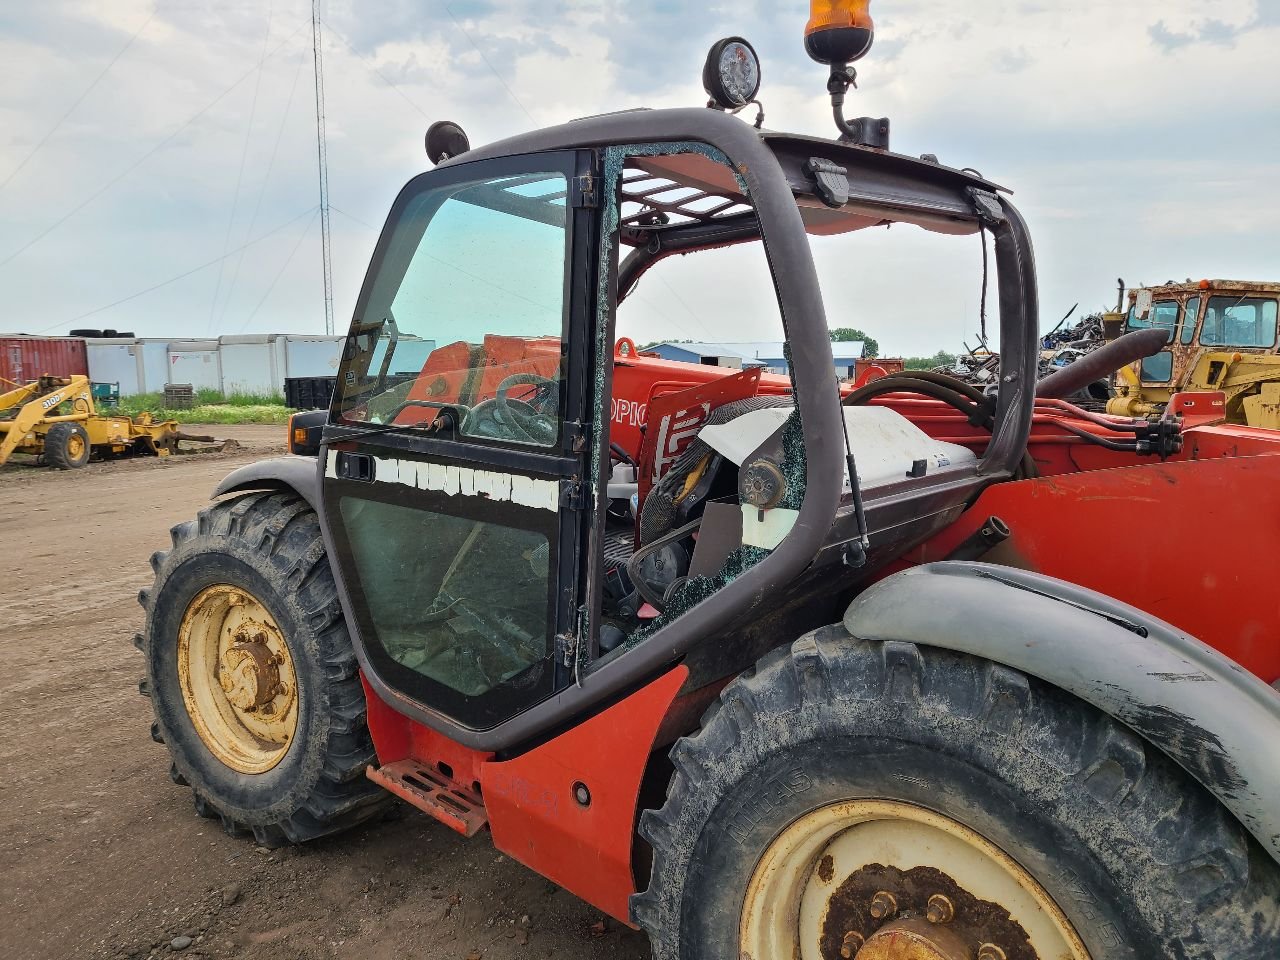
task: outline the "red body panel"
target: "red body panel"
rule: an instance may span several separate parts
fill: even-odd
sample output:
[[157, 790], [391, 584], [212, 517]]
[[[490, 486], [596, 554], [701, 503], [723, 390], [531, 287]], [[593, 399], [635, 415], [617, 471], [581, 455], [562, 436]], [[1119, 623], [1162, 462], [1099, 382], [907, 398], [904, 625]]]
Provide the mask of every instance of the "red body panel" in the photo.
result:
[[[1280, 485], [1280, 458], [1265, 456], [1162, 463], [1005, 483], [990, 487], [956, 523], [902, 559], [892, 570], [942, 559], [990, 515], [997, 515], [1011, 527], [1012, 535], [983, 560], [1038, 571], [1106, 594], [1161, 618], [1209, 644], [1269, 683], [1280, 677], [1280, 646], [1275, 639], [1275, 624], [1280, 621], [1280, 593], [1262, 589], [1280, 541], [1280, 513], [1258, 509], [1273, 502]], [[1192, 518], [1203, 533], [1198, 539], [1190, 535]]]
[[[496, 847], [620, 921], [629, 924], [628, 899], [634, 891], [632, 860], [639, 789], [660, 726], [688, 673], [684, 666], [674, 669], [622, 701], [546, 743], [510, 761], [485, 763], [481, 783]], [[580, 782], [590, 793], [590, 804], [584, 807], [575, 798], [575, 787]]]
[[[463, 788], [482, 794], [495, 847], [622, 922], [629, 923], [628, 898], [635, 891], [632, 858], [640, 784], [663, 723], [689, 671], [681, 665], [601, 713], [513, 760], [495, 761], [492, 754], [471, 750], [405, 717], [378, 698], [362, 675], [368, 708], [368, 725], [380, 763], [384, 767], [407, 759], [445, 773]], [[590, 803], [584, 807], [575, 798], [575, 784], [583, 783], [590, 792]], [[705, 707], [705, 697], [695, 702], [698, 713]]]

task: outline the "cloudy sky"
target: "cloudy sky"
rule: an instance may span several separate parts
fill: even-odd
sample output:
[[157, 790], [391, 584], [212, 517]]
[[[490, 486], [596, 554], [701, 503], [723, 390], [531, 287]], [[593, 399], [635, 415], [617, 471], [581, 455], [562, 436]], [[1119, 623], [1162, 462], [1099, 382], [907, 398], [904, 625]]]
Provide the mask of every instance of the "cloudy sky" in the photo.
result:
[[[0, 15], [0, 330], [62, 333], [73, 327], [113, 328], [154, 336], [323, 331], [310, 18], [308, 0], [46, 0], [38, 5], [5, 0]], [[1209, 276], [1280, 280], [1280, 3], [1275, 0], [1076, 0], [1070, 4], [1043, 0], [874, 0], [877, 43], [862, 63], [850, 113], [891, 117], [894, 149], [973, 168], [1010, 187], [1035, 236], [1045, 328], [1077, 301], [1088, 311], [1113, 300], [1115, 277], [1134, 283]], [[750, 38], [762, 57], [768, 127], [831, 134], [824, 70], [804, 57], [800, 39], [808, 7], [801, 0], [544, 2], [521, 0], [328, 0], [323, 6], [336, 323], [344, 330], [380, 225], [400, 185], [426, 166], [421, 133], [436, 118], [461, 121], [474, 144], [588, 114], [636, 106], [701, 105], [700, 64], [712, 40], [736, 33]], [[980, 255], [976, 238], [934, 237], [908, 227], [820, 241], [817, 254], [831, 325], [858, 325], [878, 337], [886, 354], [954, 349], [977, 328]], [[738, 339], [775, 336], [779, 326], [756, 250], [680, 258], [647, 276], [620, 322], [636, 338]]]

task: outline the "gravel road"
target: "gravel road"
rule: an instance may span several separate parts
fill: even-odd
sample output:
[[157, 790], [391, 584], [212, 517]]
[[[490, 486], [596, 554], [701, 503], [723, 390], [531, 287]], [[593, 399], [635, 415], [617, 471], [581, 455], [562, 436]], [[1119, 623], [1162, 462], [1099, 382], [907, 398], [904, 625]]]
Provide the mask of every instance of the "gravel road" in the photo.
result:
[[540, 958], [640, 960], [648, 955], [646, 941], [494, 850], [484, 834], [468, 841], [412, 809], [392, 821], [303, 847], [269, 851], [230, 836], [193, 813], [190, 791], [169, 782], [167, 752], [148, 737], [150, 707], [135, 689], [143, 666], [129, 639], [142, 622], [136, 592], [150, 581], [149, 554], [167, 544], [169, 526], [194, 516], [219, 478], [235, 466], [281, 452], [282, 426], [189, 427], [188, 432], [236, 438], [241, 450], [95, 464], [71, 473], [15, 464], [0, 469], [0, 641], [6, 660], [0, 678], [0, 872], [3, 881], [0, 940], [5, 959], [176, 957], [258, 960], [444, 960]]

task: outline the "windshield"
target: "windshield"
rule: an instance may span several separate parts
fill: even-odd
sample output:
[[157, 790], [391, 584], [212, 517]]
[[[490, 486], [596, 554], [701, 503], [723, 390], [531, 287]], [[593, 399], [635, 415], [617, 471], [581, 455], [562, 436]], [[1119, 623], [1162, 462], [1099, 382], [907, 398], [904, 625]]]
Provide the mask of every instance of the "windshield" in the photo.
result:
[[1277, 302], [1273, 299], [1254, 297], [1213, 296], [1208, 301], [1201, 331], [1200, 342], [1205, 346], [1254, 347], [1272, 347], [1276, 344], [1277, 322]]
[[1172, 341], [1178, 317], [1179, 304], [1177, 300], [1156, 301], [1148, 311], [1145, 317], [1140, 316], [1135, 305], [1130, 308], [1127, 320], [1127, 329], [1134, 330], [1157, 328], [1167, 330], [1167, 341]]
[[397, 204], [387, 240], [367, 286], [367, 303], [352, 325], [339, 382], [339, 411], [346, 420], [449, 428], [456, 437], [476, 437], [547, 446], [558, 439], [567, 226], [567, 177], [561, 172], [538, 172], [444, 185], [420, 191]]

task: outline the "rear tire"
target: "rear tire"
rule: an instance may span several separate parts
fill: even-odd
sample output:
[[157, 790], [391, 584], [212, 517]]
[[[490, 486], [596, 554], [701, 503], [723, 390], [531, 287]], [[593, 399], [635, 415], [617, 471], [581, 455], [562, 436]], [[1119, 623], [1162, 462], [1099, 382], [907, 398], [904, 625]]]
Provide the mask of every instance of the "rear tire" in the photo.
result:
[[[170, 778], [192, 789], [197, 813], [218, 818], [229, 833], [251, 832], [259, 843], [270, 846], [304, 841], [345, 830], [384, 812], [393, 798], [363, 775], [376, 758], [366, 724], [366, 706], [357, 666], [314, 511], [296, 494], [252, 493], [223, 501], [200, 512], [198, 519], [172, 528], [173, 549], [153, 555], [154, 586], [138, 595], [147, 617], [143, 632], [134, 640], [146, 656], [147, 676], [139, 688], [152, 699], [155, 718], [152, 736], [167, 746], [172, 758]], [[226, 703], [208, 704], [220, 693], [217, 683], [204, 685], [204, 700], [192, 699], [192, 679], [202, 661], [192, 653], [192, 622], [198, 622], [209, 592], [229, 588], [255, 600], [287, 646], [289, 697], [292, 725], [276, 757], [236, 769], [235, 751], [240, 743], [255, 744]], [[216, 681], [224, 677], [225, 659], [209, 670]]]
[[44, 454], [46, 461], [50, 466], [66, 470], [81, 468], [89, 462], [91, 449], [87, 432], [81, 424], [76, 422], [63, 422], [51, 425], [46, 433], [44, 443]]
[[[1280, 956], [1280, 869], [1217, 801], [1174, 764], [1121, 724], [1050, 685], [990, 662], [914, 644], [857, 640], [838, 625], [821, 629], [770, 655], [724, 690], [697, 733], [678, 742], [671, 752], [675, 770], [663, 808], [643, 814], [640, 833], [654, 849], [650, 888], [632, 899], [632, 917], [650, 936], [655, 960], [709, 960], [755, 952], [743, 917], [755, 902], [786, 914], [782, 898], [762, 902], [752, 893], [784, 871], [767, 872], [785, 838], [826, 811], [859, 807], [922, 811], [977, 835], [1032, 880], [1091, 960], [1190, 958], [1256, 960]], [[875, 934], [867, 892], [855, 905], [864, 928], [852, 934], [824, 929], [822, 942], [795, 916], [796, 958], [839, 956], [839, 937]], [[860, 889], [852, 881], [894, 862], [886, 858], [832, 878], [831, 859], [817, 854], [788, 866], [813, 890], [818, 876], [833, 889]], [[849, 819], [819, 853], [853, 837], [861, 824], [885, 821]], [[929, 932], [918, 905], [898, 915], [898, 924]], [[941, 859], [927, 868], [946, 873], [955, 860]], [[966, 956], [976, 953], [981, 937], [969, 937]], [[791, 945], [772, 951], [791, 958]], [[904, 907], [911, 888], [896, 894]]]

